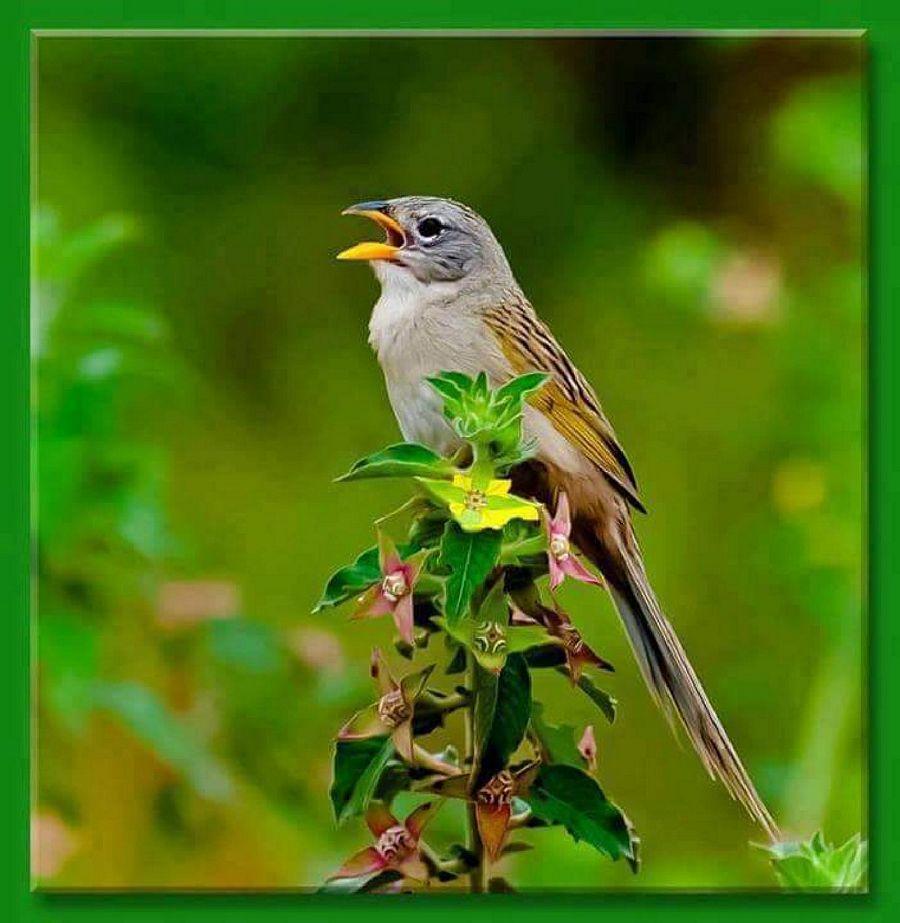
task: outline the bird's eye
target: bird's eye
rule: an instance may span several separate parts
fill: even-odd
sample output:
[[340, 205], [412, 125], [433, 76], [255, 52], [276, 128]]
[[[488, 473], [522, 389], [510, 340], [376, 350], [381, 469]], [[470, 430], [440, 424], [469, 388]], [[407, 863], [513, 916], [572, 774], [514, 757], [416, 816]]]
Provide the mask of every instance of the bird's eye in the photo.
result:
[[443, 226], [438, 218], [431, 217], [426, 217], [419, 222], [417, 228], [419, 234], [422, 238], [429, 239], [435, 238], [443, 231]]

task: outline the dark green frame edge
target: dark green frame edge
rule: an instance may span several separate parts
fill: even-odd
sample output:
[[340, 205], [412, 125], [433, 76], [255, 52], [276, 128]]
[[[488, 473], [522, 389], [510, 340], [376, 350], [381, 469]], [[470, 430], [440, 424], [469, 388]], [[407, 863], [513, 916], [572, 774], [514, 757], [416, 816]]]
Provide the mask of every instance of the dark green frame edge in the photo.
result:
[[[851, 916], [882, 919], [900, 904], [900, 812], [892, 776], [900, 757], [900, 723], [893, 719], [892, 701], [900, 695], [900, 671], [896, 670], [900, 623], [893, 616], [898, 598], [898, 569], [892, 566], [900, 543], [900, 477], [892, 476], [900, 464], [898, 320], [891, 297], [900, 294], [900, 241], [900, 12], [889, 0], [754, 0], [742, 9], [714, 0], [681, 0], [676, 9], [666, 0], [595, 2], [588, 0], [495, 0], [489, 11], [482, 0], [458, 0], [452, 7], [397, 0], [388, 7], [358, 0], [346, 0], [339, 6], [302, 4], [296, 0], [218, 0], [112, 0], [18, 0], [0, 13], [0, 72], [4, 141], [0, 149], [0, 213], [3, 217], [0, 256], [5, 295], [0, 320], [0, 606], [4, 721], [0, 826], [6, 848], [0, 888], [6, 919], [28, 921], [79, 919], [128, 921], [147, 918], [233, 920], [328, 914], [329, 918], [348, 918], [378, 910], [403, 920], [424, 912], [435, 923], [462, 913], [484, 919], [501, 912], [532, 919], [549, 913], [602, 912], [607, 921], [639, 917], [646, 921], [677, 915], [687, 919], [794, 919], [807, 916], [823, 921]], [[29, 794], [28, 543], [28, 382], [29, 32], [44, 29], [360, 29], [867, 29], [870, 54], [870, 179], [869, 472], [871, 488], [869, 550], [871, 740], [870, 831], [872, 842], [871, 894], [847, 896], [764, 894], [572, 894], [429, 898], [411, 901], [370, 897], [337, 899], [289, 893], [239, 894], [30, 894], [27, 867]]]

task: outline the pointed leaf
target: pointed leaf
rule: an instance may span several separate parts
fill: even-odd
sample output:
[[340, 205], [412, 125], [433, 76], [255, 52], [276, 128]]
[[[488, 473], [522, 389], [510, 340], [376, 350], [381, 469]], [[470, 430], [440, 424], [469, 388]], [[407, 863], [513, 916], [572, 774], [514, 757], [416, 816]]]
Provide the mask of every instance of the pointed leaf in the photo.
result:
[[453, 383], [462, 391], [466, 391], [470, 390], [473, 384], [473, 379], [469, 376], [461, 372], [450, 370], [443, 370], [438, 377]]
[[495, 401], [501, 401], [505, 399], [510, 399], [514, 402], [519, 402], [527, 395], [539, 389], [546, 383], [550, 376], [542, 372], [531, 372], [520, 375], [506, 383], [495, 392]]
[[377, 547], [372, 547], [360, 554], [352, 564], [341, 568], [332, 575], [327, 582], [321, 598], [312, 612], [317, 613], [326, 608], [334, 607], [366, 590], [381, 579]]
[[340, 483], [364, 479], [423, 476], [433, 478], [451, 478], [455, 470], [450, 463], [427, 447], [416, 443], [400, 443], [388, 447], [361, 459], [354, 463], [346, 474], [337, 479]]
[[[322, 596], [313, 610], [313, 615], [325, 609], [335, 607], [352, 598], [357, 597], [382, 579], [382, 575], [379, 563], [379, 551], [376, 545], [360, 554], [353, 563], [337, 570], [328, 580]], [[404, 560], [412, 554], [420, 550], [419, 545], [408, 543], [399, 545], [397, 551]]]
[[[493, 685], [483, 678], [491, 675], [479, 670], [479, 687], [476, 693], [476, 745], [480, 758], [476, 775], [476, 788], [488, 781], [492, 776], [506, 767], [512, 755], [520, 745], [525, 735], [531, 715], [531, 682], [526, 663], [521, 654], [512, 654], [507, 658], [505, 666]], [[485, 687], [482, 694], [482, 682]]]
[[439, 376], [429, 377], [425, 379], [429, 386], [446, 402], [456, 403], [462, 395], [464, 390], [468, 390], [470, 383], [467, 377], [465, 382], [453, 378], [449, 373], [443, 373]]
[[[596, 686], [591, 679], [583, 675], [577, 681], [578, 687], [598, 706], [606, 719], [611, 723], [615, 722], [617, 704], [617, 700], [610, 694]], [[559, 671], [564, 675], [568, 677], [567, 672], [563, 669]]]
[[552, 824], [562, 824], [576, 841], [583, 840], [612, 859], [627, 858], [635, 871], [637, 864], [637, 840], [626, 817], [605, 795], [593, 778], [581, 770], [567, 765], [545, 765], [528, 792], [523, 795], [536, 817]]
[[390, 737], [374, 737], [358, 740], [340, 740], [336, 742], [333, 766], [333, 781], [329, 792], [336, 819], [340, 824], [349, 818], [363, 814], [374, 796], [383, 773], [394, 751]]
[[545, 761], [549, 763], [570, 765], [580, 769], [585, 766], [585, 762], [575, 742], [576, 729], [571, 725], [566, 724], [558, 725], [547, 722], [544, 718], [544, 705], [535, 700], [532, 705], [531, 724], [532, 730], [539, 740]]
[[445, 583], [444, 612], [449, 624], [456, 624], [468, 611], [473, 594], [480, 588], [496, 563], [499, 555], [502, 539], [501, 533], [495, 530], [485, 530], [477, 532], [465, 532], [453, 521], [446, 526], [441, 544], [440, 564], [451, 569]]

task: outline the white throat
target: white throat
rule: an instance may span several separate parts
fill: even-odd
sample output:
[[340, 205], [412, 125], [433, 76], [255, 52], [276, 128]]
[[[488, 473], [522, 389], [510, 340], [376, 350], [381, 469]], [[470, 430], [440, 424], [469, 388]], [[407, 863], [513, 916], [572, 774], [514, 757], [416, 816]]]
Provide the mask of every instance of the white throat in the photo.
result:
[[422, 443], [442, 452], [450, 451], [458, 441], [442, 414], [440, 400], [424, 379], [447, 368], [474, 373], [484, 365], [479, 356], [483, 335], [480, 320], [475, 312], [468, 310], [458, 282], [423, 283], [407, 270], [384, 262], [374, 263], [373, 268], [382, 286], [381, 294], [373, 309], [369, 325], [369, 341], [376, 353], [385, 377], [389, 399], [405, 439]]
[[458, 293], [458, 283], [422, 283], [411, 271], [384, 261], [375, 261], [371, 265], [381, 285], [381, 294], [374, 306], [369, 323], [369, 343], [376, 352], [382, 365], [390, 364], [392, 354], [405, 350], [416, 337], [417, 329], [432, 315], [452, 302]]

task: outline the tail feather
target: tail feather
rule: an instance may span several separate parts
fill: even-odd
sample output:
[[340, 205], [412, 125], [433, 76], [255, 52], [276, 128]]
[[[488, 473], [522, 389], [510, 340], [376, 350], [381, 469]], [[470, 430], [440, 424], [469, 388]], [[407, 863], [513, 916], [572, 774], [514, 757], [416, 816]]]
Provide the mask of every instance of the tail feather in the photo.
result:
[[648, 688], [671, 722], [674, 714], [679, 718], [693, 746], [712, 778], [720, 780], [729, 792], [766, 831], [774, 841], [781, 837], [777, 825], [758, 794], [671, 625], [662, 612], [648, 581], [640, 559], [623, 549], [622, 560], [625, 580], [610, 589]]

